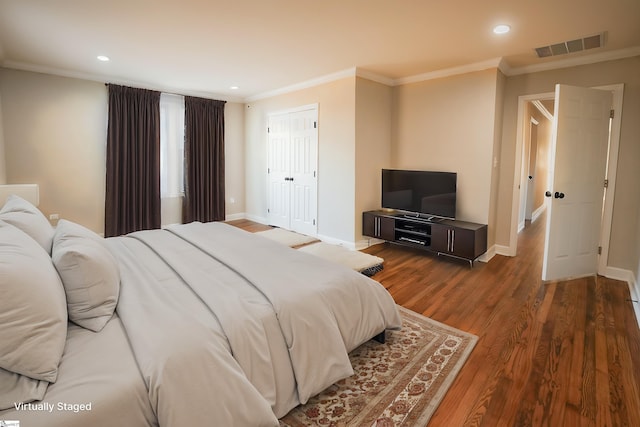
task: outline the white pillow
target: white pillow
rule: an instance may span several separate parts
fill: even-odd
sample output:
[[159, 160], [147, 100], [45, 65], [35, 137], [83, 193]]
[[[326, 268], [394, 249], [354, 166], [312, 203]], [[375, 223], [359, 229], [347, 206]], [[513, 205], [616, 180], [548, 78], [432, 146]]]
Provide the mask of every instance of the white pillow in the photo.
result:
[[62, 284], [48, 254], [28, 235], [12, 225], [0, 221], [0, 287], [2, 294], [0, 301], [0, 368], [36, 379], [55, 383], [57, 377], [58, 367], [64, 348], [67, 329], [67, 312], [65, 296]]
[[103, 238], [92, 231], [78, 224], [63, 219], [59, 221], [55, 231], [52, 253], [52, 260], [62, 280], [66, 294], [69, 319], [80, 326], [96, 332], [100, 331], [113, 315], [119, 296], [120, 277], [117, 262], [107, 248]]
[[52, 241], [55, 230], [40, 210], [27, 201], [15, 195], [10, 195], [7, 199], [4, 206], [0, 210], [0, 219], [20, 229], [30, 236], [42, 246], [48, 254], [51, 254]]

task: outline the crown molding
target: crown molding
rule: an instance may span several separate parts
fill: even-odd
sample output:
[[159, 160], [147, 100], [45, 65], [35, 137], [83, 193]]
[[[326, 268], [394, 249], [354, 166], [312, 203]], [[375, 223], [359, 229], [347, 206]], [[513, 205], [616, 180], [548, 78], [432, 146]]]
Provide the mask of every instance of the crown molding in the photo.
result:
[[494, 58], [488, 60], [440, 70], [438, 70], [421, 74], [397, 79], [394, 80], [394, 86], [414, 83], [447, 77], [495, 68], [499, 68], [504, 59], [500, 58]]
[[349, 77], [352, 77], [356, 75], [356, 68], [355, 67], [340, 71], [298, 83], [251, 96], [244, 99], [245, 102], [251, 102], [296, 91], [309, 88], [328, 83]]
[[504, 73], [508, 76], [512, 76], [552, 70], [565, 68], [582, 65], [586, 65], [595, 63], [627, 58], [629, 57], [640, 56], [640, 45], [628, 48], [600, 52], [582, 56], [568, 58], [537, 64], [514, 68], [508, 68]]
[[231, 102], [246, 103], [317, 86], [350, 77], [359, 77], [383, 84], [391, 87], [448, 77], [496, 68], [507, 76], [512, 76], [564, 68], [626, 58], [640, 55], [640, 45], [628, 48], [602, 52], [520, 67], [511, 67], [506, 59], [501, 57], [459, 66], [396, 79], [390, 78], [358, 67], [354, 67], [291, 85], [247, 97], [231, 96], [201, 91], [186, 91], [176, 88], [163, 86], [159, 87], [150, 87], [145, 83], [101, 75], [47, 67], [7, 60], [3, 61], [0, 66], [7, 68], [100, 82], [109, 82], [117, 84], [146, 88], [171, 93], [178, 93], [184, 95], [219, 99]]
[[538, 99], [531, 101], [532, 103], [544, 117], [551, 121], [553, 120], [553, 116], [549, 111], [542, 103], [539, 99]]
[[154, 86], [147, 83], [132, 80], [117, 78], [111, 76], [73, 71], [49, 67], [45, 67], [32, 64], [13, 61], [4, 61], [1, 65], [5, 68], [70, 78], [103, 83], [109, 83], [126, 86], [141, 88], [185, 96], [190, 96], [221, 100], [229, 102], [244, 103], [243, 97], [235, 97], [203, 91], [185, 90], [168, 86]]
[[372, 72], [361, 68], [356, 68], [356, 76], [369, 80], [383, 84], [387, 86], [395, 86], [395, 80], [391, 78], [381, 75]]

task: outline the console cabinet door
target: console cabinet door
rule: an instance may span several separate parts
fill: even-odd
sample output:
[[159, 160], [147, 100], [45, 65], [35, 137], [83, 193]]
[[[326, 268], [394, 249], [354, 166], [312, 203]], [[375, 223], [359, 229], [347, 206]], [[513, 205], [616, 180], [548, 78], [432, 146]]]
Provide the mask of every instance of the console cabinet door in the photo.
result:
[[431, 250], [443, 253], [450, 253], [450, 231], [451, 227], [439, 224], [432, 224], [431, 229]]
[[377, 216], [373, 214], [365, 212], [363, 215], [363, 235], [365, 236], [376, 237], [377, 224], [376, 220]]
[[363, 213], [363, 235], [378, 238], [384, 240], [391, 241], [395, 240], [395, 220], [389, 217], [381, 216], [369, 213]]
[[473, 230], [438, 224], [432, 225], [432, 234], [431, 249], [438, 252], [452, 255], [468, 259], [475, 259], [474, 251], [475, 243], [475, 234]]

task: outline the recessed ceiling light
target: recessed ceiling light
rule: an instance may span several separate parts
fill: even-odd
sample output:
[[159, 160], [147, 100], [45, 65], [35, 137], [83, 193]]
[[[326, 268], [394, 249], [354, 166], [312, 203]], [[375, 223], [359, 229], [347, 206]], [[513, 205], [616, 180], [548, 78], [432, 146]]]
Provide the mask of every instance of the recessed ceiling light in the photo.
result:
[[496, 34], [505, 34], [509, 32], [510, 30], [510, 26], [508, 25], [500, 24], [502, 25], [498, 25], [493, 28], [493, 32]]
[[237, 86], [230, 86], [230, 89], [233, 90], [237, 90], [240, 88]]
[[99, 61], [106, 62], [110, 60], [110, 58], [108, 56], [100, 55], [98, 56], [97, 57], [97, 58]]

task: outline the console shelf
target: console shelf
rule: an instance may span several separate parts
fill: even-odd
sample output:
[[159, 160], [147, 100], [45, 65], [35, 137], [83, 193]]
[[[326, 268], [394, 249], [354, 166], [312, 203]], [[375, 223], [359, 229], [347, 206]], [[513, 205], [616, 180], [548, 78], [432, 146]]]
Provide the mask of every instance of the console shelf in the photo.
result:
[[411, 216], [395, 211], [376, 210], [363, 213], [363, 235], [381, 239], [395, 244], [422, 249], [440, 255], [444, 255], [465, 260], [472, 266], [475, 259], [487, 251], [487, 225], [468, 222], [444, 219], [434, 219], [430, 220]]

